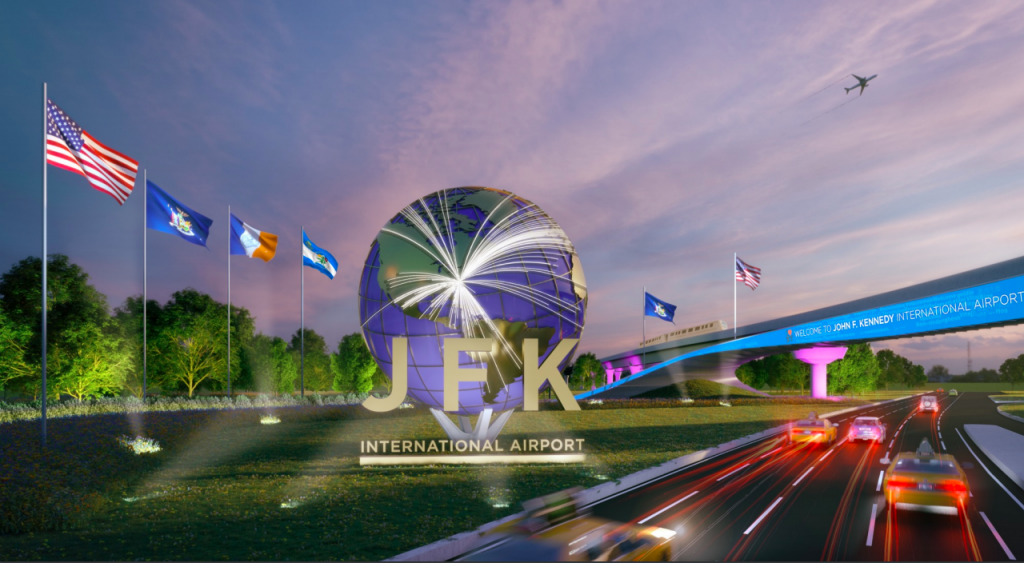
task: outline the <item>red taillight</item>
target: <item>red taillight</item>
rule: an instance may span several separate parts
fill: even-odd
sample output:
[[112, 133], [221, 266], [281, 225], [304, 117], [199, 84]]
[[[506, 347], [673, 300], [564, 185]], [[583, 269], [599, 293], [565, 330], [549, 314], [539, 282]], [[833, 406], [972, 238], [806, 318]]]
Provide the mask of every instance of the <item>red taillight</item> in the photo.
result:
[[947, 480], [935, 485], [936, 490], [960, 494], [968, 492], [965, 484], [958, 480]]
[[812, 432], [815, 434], [823, 434], [826, 432], [823, 430], [813, 430]]
[[889, 479], [886, 484], [890, 488], [916, 488], [918, 483], [914, 480], [905, 478], [895, 477]]

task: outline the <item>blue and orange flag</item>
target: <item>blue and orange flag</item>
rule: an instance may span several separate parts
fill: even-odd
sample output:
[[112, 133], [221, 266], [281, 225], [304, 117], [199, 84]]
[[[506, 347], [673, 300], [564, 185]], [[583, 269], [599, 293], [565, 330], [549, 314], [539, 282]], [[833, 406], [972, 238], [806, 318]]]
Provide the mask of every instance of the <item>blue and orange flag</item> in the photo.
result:
[[268, 263], [275, 255], [278, 239], [277, 235], [258, 230], [243, 222], [232, 213], [230, 216], [231, 226], [230, 255], [246, 255], [252, 258], [258, 258]]
[[651, 316], [674, 323], [674, 315], [676, 306], [663, 301], [650, 294], [645, 292], [645, 308], [644, 315]]

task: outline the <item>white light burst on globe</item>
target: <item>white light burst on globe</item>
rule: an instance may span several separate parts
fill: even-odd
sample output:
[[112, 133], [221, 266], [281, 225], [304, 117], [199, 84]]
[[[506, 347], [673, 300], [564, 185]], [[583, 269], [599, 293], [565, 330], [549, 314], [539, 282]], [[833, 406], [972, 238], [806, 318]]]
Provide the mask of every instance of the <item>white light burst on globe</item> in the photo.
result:
[[[573, 246], [560, 227], [534, 204], [519, 208], [495, 223], [485, 234], [474, 236], [462, 265], [457, 259], [449, 216], [447, 190], [439, 193], [441, 214], [446, 228], [442, 230], [423, 197], [417, 200], [428, 220], [412, 205], [406, 206], [399, 214], [429, 242], [429, 247], [398, 231], [385, 227], [382, 231], [414, 245], [435, 260], [441, 267], [439, 273], [405, 272], [387, 280], [388, 292], [406, 290], [384, 307], [394, 304], [404, 309], [430, 300], [424, 315], [435, 322], [443, 310], [447, 309], [453, 326], [468, 338], [493, 336], [518, 366], [522, 368], [522, 360], [475, 297], [471, 287], [489, 288], [511, 294], [557, 315], [578, 328], [582, 328], [574, 314], [570, 315], [563, 311], [564, 303], [556, 297], [527, 285], [501, 279], [496, 274], [509, 273], [534, 273], [551, 276], [545, 250], [576, 254]], [[481, 232], [500, 209], [515, 196], [509, 194], [491, 210], [480, 227]], [[555, 276], [585, 290], [570, 274]]]

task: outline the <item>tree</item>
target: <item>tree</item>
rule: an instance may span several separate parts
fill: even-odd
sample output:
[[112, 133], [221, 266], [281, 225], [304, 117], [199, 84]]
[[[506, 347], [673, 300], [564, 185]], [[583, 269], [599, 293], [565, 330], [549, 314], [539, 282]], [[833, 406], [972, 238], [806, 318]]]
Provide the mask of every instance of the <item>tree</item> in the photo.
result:
[[[379, 369], [361, 333], [353, 333], [345, 336], [339, 342], [336, 354], [332, 354], [331, 361], [334, 372], [332, 387], [335, 391], [344, 392], [367, 393], [374, 389], [374, 376]], [[390, 392], [390, 384], [388, 388]]]
[[332, 388], [334, 376], [328, 351], [324, 338], [313, 330], [305, 328], [304, 361], [301, 356], [302, 344], [301, 340], [302, 334], [301, 329], [296, 331], [291, 338], [288, 349], [296, 366], [302, 367], [304, 362], [304, 388], [314, 391], [326, 391]]
[[792, 353], [777, 354], [773, 361], [775, 362], [772, 368], [774, 372], [769, 374], [769, 384], [775, 387], [786, 389], [798, 389], [803, 396], [805, 388], [809, 387], [810, 383], [811, 366], [808, 364], [794, 357]]
[[70, 395], [79, 401], [108, 394], [119, 394], [124, 387], [125, 379], [131, 363], [131, 355], [127, 352], [116, 334], [113, 321], [109, 319], [104, 326], [85, 324], [66, 329], [60, 344], [54, 346], [49, 354], [48, 367], [55, 375], [54, 387], [58, 397], [62, 394]]
[[[150, 339], [150, 364], [153, 368], [154, 378], [165, 389], [184, 388], [191, 397], [202, 383], [213, 384], [215, 388], [223, 388], [226, 383], [229, 360], [234, 374], [239, 372], [241, 351], [247, 339], [232, 346], [231, 358], [227, 357], [227, 306], [217, 302], [209, 296], [190, 288], [173, 293], [171, 300], [161, 309], [155, 329], [157, 334]], [[246, 318], [249, 313], [241, 308]]]
[[[111, 328], [106, 298], [90, 284], [88, 274], [63, 255], [55, 254], [48, 257], [48, 285], [47, 308], [48, 323], [47, 346], [48, 369], [47, 392], [59, 397], [60, 393], [69, 393], [79, 398], [120, 391], [119, 378], [123, 377], [123, 355], [118, 352], [121, 342], [116, 331]], [[36, 396], [41, 392], [41, 282], [42, 262], [40, 258], [30, 257], [21, 261], [0, 277], [0, 305], [5, 315], [7, 345], [1, 359], [14, 374], [6, 376], [16, 380], [19, 388]]]
[[[142, 295], [127, 297], [124, 303], [114, 310], [113, 318], [115, 329], [121, 341], [121, 351], [128, 356], [129, 360], [124, 381], [124, 390], [138, 397], [142, 397], [143, 391], [143, 321], [142, 323], [143, 304]], [[154, 327], [159, 327], [162, 308], [156, 300], [149, 299], [147, 303], [146, 312], [148, 319], [147, 325], [150, 342], [154, 337], [155, 333]], [[158, 385], [151, 378], [147, 378], [146, 385], [150, 391]]]
[[171, 326], [162, 330], [160, 336], [155, 342], [152, 350], [160, 380], [164, 388], [184, 387], [190, 398], [202, 383], [208, 381], [220, 383], [226, 382], [227, 374], [226, 341], [226, 323], [211, 319], [211, 315], [207, 314], [190, 322], [185, 326]]
[[9, 321], [2, 308], [0, 308], [0, 388], [14, 387], [32, 378], [40, 378], [41, 370], [38, 364], [28, 360], [27, 352], [32, 335], [28, 328]]
[[948, 368], [939, 364], [935, 364], [927, 373], [927, 376], [930, 381], [936, 381], [941, 382], [946, 380], [949, 376], [949, 372]]
[[607, 374], [604, 366], [598, 359], [594, 353], [589, 352], [579, 355], [573, 365], [573, 368], [569, 378], [570, 384], [573, 388], [593, 388], [598, 382], [602, 383], [607, 380]]
[[876, 354], [876, 358], [879, 368], [878, 385], [884, 385], [887, 392], [891, 384], [901, 384], [904, 382], [902, 358], [889, 349], [883, 349]]
[[879, 365], [874, 353], [868, 343], [849, 345], [843, 358], [828, 365], [828, 394], [861, 393], [875, 389], [879, 375]]
[[907, 360], [910, 365], [909, 369], [907, 371], [908, 376], [907, 383], [908, 386], [914, 388], [924, 386], [928, 381], [925, 371], [922, 365], [914, 364]]
[[1024, 383], [1024, 354], [1015, 358], [1011, 358], [1004, 361], [998, 370], [1000, 377], [1000, 381], [1011, 384], [1011, 390], [1015, 389], [1015, 384], [1020, 383]]

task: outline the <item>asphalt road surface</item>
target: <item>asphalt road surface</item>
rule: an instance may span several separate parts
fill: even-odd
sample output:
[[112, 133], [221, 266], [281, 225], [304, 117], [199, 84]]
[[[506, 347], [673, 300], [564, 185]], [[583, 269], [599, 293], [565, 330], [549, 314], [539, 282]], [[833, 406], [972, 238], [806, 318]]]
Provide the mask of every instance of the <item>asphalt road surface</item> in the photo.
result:
[[[860, 561], [919, 560], [1008, 560], [1024, 556], [1024, 491], [1005, 476], [964, 433], [963, 424], [993, 424], [1024, 433], [1024, 425], [999, 415], [987, 393], [963, 393], [958, 396], [939, 395], [940, 413], [916, 413], [918, 397], [841, 415], [831, 420], [839, 423], [839, 440], [834, 446], [785, 443], [783, 436], [773, 437], [695, 465], [646, 486], [609, 499], [592, 507], [594, 516], [679, 530], [679, 548], [673, 555], [676, 560], [856, 560]], [[952, 454], [965, 470], [972, 495], [959, 515], [950, 515], [888, 510], [881, 490], [882, 458], [917, 449], [923, 437], [929, 440], [937, 452]], [[880, 416], [889, 428], [884, 443], [846, 442], [849, 425], [858, 416]]]

